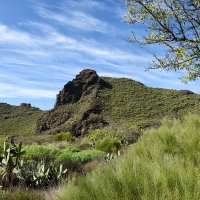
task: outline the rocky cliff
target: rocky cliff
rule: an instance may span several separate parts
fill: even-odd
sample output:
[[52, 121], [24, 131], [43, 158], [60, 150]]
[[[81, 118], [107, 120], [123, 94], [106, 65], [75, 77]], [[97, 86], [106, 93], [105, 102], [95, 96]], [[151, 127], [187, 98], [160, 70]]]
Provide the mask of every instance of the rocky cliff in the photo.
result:
[[74, 103], [78, 102], [81, 98], [81, 97], [85, 96], [89, 94], [95, 89], [97, 90], [100, 86], [100, 79], [95, 70], [86, 69], [82, 71], [76, 77], [76, 78], [71, 81], [70, 81], [64, 86], [63, 90], [61, 90], [57, 96], [56, 100], [55, 107], [56, 108], [60, 106], [72, 103]]
[[58, 93], [55, 104], [54, 109], [44, 114], [38, 122], [37, 129], [37, 133], [45, 133], [43, 132], [51, 133], [55, 133], [63, 131], [68, 131], [72, 132], [75, 136], [83, 135], [87, 133], [88, 129], [98, 128], [102, 128], [106, 123], [101, 116], [102, 108], [98, 101], [97, 95], [100, 88], [104, 87], [103, 81], [102, 81], [94, 70], [87, 69], [80, 72], [73, 80], [68, 82], [60, 92]]

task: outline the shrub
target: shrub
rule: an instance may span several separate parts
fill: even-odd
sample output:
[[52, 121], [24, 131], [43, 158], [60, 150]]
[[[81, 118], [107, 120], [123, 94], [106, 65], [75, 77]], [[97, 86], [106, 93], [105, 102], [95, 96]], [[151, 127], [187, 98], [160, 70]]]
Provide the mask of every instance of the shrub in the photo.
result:
[[32, 161], [39, 162], [42, 160], [45, 162], [50, 162], [55, 160], [55, 159], [58, 155], [60, 151], [60, 149], [56, 147], [41, 145], [32, 145], [24, 147], [24, 149], [26, 152], [24, 156], [24, 160], [27, 161], [34, 162]]
[[80, 150], [76, 147], [72, 145], [68, 145], [63, 149], [61, 150], [61, 154], [63, 152], [67, 152], [72, 154], [73, 153], [80, 152]]
[[117, 138], [119, 137], [119, 133], [118, 132], [107, 129], [99, 129], [92, 131], [88, 133], [88, 135], [84, 138], [83, 142], [85, 143], [89, 143], [91, 146], [95, 146], [96, 143], [101, 140], [105, 138]]
[[56, 159], [56, 162], [60, 163], [64, 163], [68, 165], [71, 163], [74, 153], [75, 155], [78, 151], [79, 152], [81, 151], [77, 148], [71, 145], [68, 146], [60, 151], [60, 152]]
[[94, 160], [98, 158], [104, 157], [105, 156], [105, 152], [93, 149], [89, 150], [85, 150], [80, 152], [78, 152], [72, 156], [73, 159], [78, 160], [83, 163]]
[[117, 140], [113, 138], [105, 138], [105, 139], [98, 141], [95, 146], [97, 150], [98, 149], [108, 153], [116, 153], [119, 149], [121, 145], [120, 141]]
[[105, 156], [105, 152], [100, 151], [93, 149], [91, 150], [87, 150], [81, 151], [71, 152], [71, 150], [62, 150], [62, 153], [58, 156], [56, 160], [58, 161], [56, 162], [63, 163], [68, 163], [68, 165], [70, 160], [73, 164], [73, 160], [76, 164], [76, 162], [80, 162], [82, 163], [90, 161], [101, 157]]
[[66, 132], [61, 132], [63, 133], [56, 134], [54, 137], [54, 141], [63, 141], [74, 142], [76, 138], [76, 137], [71, 134], [72, 133]]
[[116, 127], [112, 127], [101, 129], [99, 129], [89, 132], [89, 134], [85, 136], [85, 137], [83, 140], [82, 145], [84, 144], [88, 144], [91, 146], [96, 146], [97, 143], [102, 143], [102, 141], [100, 140], [109, 139], [110, 138], [121, 143], [121, 145], [126, 146], [131, 144], [137, 141], [137, 140], [141, 135], [141, 131], [139, 131], [134, 127], [133, 126], [129, 127], [122, 126], [118, 127], [114, 126]]
[[24, 149], [26, 152], [24, 156], [24, 161], [33, 162], [38, 162], [42, 160], [45, 162], [50, 162], [54, 161], [57, 156], [59, 153], [60, 149], [56, 147], [41, 145], [32, 145], [24, 147]]

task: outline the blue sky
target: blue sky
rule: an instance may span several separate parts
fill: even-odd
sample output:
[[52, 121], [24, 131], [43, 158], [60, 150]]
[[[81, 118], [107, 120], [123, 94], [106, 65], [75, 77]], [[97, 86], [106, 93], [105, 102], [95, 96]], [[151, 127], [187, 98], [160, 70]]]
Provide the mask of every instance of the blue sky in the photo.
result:
[[[34, 106], [44, 109], [48, 109], [53, 107], [56, 95], [63, 85], [73, 78], [78, 73], [83, 69], [87, 68], [94, 69], [102, 76], [121, 77], [127, 77], [142, 82], [148, 86], [177, 89], [188, 89], [198, 93], [200, 88], [199, 81], [193, 82], [186, 85], [181, 83], [180, 78], [183, 73], [161, 71], [151, 71], [145, 72], [145, 67], [149, 66], [152, 60], [152, 56], [147, 49], [141, 48], [137, 45], [127, 42], [127, 39], [131, 34], [133, 27], [125, 23], [122, 18], [126, 10], [123, 0], [18, 0], [0, 0], [0, 102], [6, 102], [14, 105], [18, 105], [22, 102], [29, 102]], [[140, 25], [133, 28], [139, 36], [143, 34], [144, 30]], [[164, 50], [160, 47], [151, 47], [152, 52], [161, 52]]]

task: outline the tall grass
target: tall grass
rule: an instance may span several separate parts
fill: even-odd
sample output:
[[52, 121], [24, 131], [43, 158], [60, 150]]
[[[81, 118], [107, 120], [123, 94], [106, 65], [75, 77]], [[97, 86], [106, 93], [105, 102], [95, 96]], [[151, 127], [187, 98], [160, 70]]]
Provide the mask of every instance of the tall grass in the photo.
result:
[[42, 191], [38, 192], [40, 191], [32, 191], [20, 188], [18, 188], [13, 191], [0, 191], [0, 200], [44, 200], [44, 194], [43, 196]]
[[126, 155], [118, 159], [102, 168], [95, 171], [92, 174], [70, 182], [64, 186], [47, 194], [47, 199], [58, 200], [127, 200], [147, 200], [156, 199], [161, 200], [165, 199], [170, 200], [186, 200], [200, 200], [200, 117], [195, 115], [190, 115], [181, 120], [183, 121], [177, 120], [172, 121], [168, 120], [164, 120], [162, 125], [159, 129], [147, 131], [139, 140], [136, 144], [133, 145]]

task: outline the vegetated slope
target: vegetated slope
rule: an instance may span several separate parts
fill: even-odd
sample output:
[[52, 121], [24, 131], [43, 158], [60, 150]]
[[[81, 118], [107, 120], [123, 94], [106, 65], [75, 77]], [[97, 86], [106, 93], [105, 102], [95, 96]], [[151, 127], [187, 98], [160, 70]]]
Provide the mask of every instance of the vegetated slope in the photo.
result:
[[99, 90], [98, 96], [101, 102], [103, 109], [102, 116], [110, 122], [119, 123], [125, 123], [138, 126], [142, 128], [148, 127], [152, 125], [160, 124], [160, 120], [165, 116], [171, 117], [178, 117], [182, 116], [186, 113], [190, 112], [194, 112], [198, 113], [200, 109], [200, 95], [195, 94], [190, 91], [186, 90], [173, 90], [160, 88], [156, 88], [148, 87], [141, 83], [130, 79], [122, 78], [110, 78], [102, 77], [100, 78], [110, 85], [110, 88], [104, 88], [101, 90]]
[[41, 115], [42, 111], [37, 108], [25, 106], [24, 107], [22, 103], [22, 106], [14, 106], [4, 103], [0, 103], [0, 134], [1, 136], [6, 135], [4, 136], [15, 135], [19, 135], [17, 134], [23, 135], [30, 134], [35, 132], [36, 125], [36, 121], [37, 121], [39, 116]]
[[106, 166], [93, 172], [92, 174], [67, 183], [66, 186], [62, 187], [56, 191], [54, 189], [47, 197], [47, 199], [58, 200], [86, 200], [90, 199], [101, 200], [108, 200], [112, 199], [125, 200], [133, 199], [138, 200], [142, 199], [149, 200], [157, 199], [162, 200], [166, 199], [168, 200], [191, 199], [196, 200], [200, 199], [200, 178], [199, 180], [200, 168], [200, 116], [191, 115], [186, 117], [183, 121], [179, 120], [169, 121], [171, 120], [165, 120], [159, 129], [145, 132], [138, 142], [132, 145], [127, 154], [110, 163]]
[[180, 91], [147, 87], [141, 83], [130, 79], [120, 78], [113, 78], [99, 77], [94, 70], [83, 70], [75, 78], [64, 86], [63, 90], [59, 92], [54, 109], [46, 113], [41, 117], [37, 126], [37, 133], [55, 133], [63, 131], [69, 131], [78, 136], [86, 134], [89, 129], [101, 128], [107, 125], [119, 125], [136, 126], [136, 129], [146, 128], [160, 125], [160, 120], [165, 116], [179, 117], [188, 112], [199, 112], [200, 108], [200, 95], [194, 94], [190, 91]]

